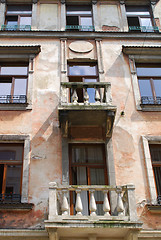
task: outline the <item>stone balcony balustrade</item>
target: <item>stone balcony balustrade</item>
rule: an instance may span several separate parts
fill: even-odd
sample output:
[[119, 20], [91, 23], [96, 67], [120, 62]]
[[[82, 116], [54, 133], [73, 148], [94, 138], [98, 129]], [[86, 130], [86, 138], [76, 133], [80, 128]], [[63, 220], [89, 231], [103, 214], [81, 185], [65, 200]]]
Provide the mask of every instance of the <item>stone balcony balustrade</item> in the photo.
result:
[[[114, 220], [118, 221], [122, 220], [127, 221], [137, 221], [136, 205], [135, 198], [135, 187], [132, 185], [117, 186], [115, 187], [110, 186], [92, 185], [80, 185], [82, 186], [72, 185], [67, 186], [59, 185], [55, 182], [51, 182], [49, 188], [49, 220], [54, 220], [58, 219], [61, 220], [65, 219], [72, 220], [81, 219], [89, 221], [94, 220]], [[95, 192], [100, 191], [103, 193], [104, 197], [102, 206], [103, 210], [103, 215], [96, 215], [97, 207], [95, 196]], [[86, 204], [81, 197], [81, 192], [88, 191], [89, 195], [89, 215], [84, 216], [82, 212], [83, 212], [83, 205], [88, 205], [88, 198]], [[70, 202], [69, 200], [70, 192], [75, 192], [76, 196], [76, 200], [74, 206], [74, 210], [75, 214], [73, 215], [70, 214]], [[115, 197], [110, 198], [111, 192], [115, 193]], [[111, 211], [111, 204], [113, 207], [114, 211]]]
[[[83, 82], [62, 82], [61, 85], [61, 96], [60, 103], [63, 107], [63, 105], [74, 106], [72, 105], [79, 106], [77, 105], [81, 106], [85, 105], [86, 107], [89, 106], [96, 106], [101, 105], [105, 107], [105, 105], [110, 105], [112, 104], [111, 91], [111, 83], [107, 82], [87, 82], [89, 83]], [[89, 95], [87, 89], [90, 89], [88, 88], [93, 88], [95, 92], [95, 98], [94, 96], [95, 102], [91, 103], [89, 100]], [[78, 99], [77, 90], [79, 89], [83, 89], [83, 102], [79, 102]], [[70, 93], [70, 92], [72, 92], [71, 98], [71, 102], [69, 97]]]

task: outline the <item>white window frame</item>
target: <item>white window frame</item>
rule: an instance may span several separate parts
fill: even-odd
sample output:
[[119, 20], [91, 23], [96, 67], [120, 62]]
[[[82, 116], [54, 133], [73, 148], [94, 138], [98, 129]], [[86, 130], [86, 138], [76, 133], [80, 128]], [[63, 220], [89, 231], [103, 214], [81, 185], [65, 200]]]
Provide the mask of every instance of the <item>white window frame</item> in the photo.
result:
[[22, 186], [21, 199], [21, 203], [28, 203], [28, 197], [29, 179], [29, 174], [30, 156], [30, 136], [28, 135], [4, 135], [0, 134], [0, 143], [11, 143], [9, 144], [16, 143], [23, 143], [24, 145], [23, 161], [23, 165], [22, 182]]
[[149, 144], [161, 144], [161, 136], [142, 136], [143, 147], [144, 153], [145, 158], [146, 170], [148, 181], [150, 196], [150, 203], [155, 204], [157, 204], [157, 192], [155, 182], [155, 178], [152, 165], [151, 156], [150, 151]]

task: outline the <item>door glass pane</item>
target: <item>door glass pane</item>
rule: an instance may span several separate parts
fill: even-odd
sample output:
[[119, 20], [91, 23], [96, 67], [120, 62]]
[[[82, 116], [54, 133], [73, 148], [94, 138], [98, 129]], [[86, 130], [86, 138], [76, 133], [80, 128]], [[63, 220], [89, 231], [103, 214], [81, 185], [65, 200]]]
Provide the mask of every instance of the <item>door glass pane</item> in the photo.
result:
[[94, 75], [95, 77], [96, 73], [96, 66], [79, 65], [75, 65], [73, 66], [69, 66], [69, 75], [80, 75], [85, 76]]
[[6, 185], [6, 194], [10, 195], [15, 194], [20, 194], [20, 190], [21, 176], [21, 166], [17, 165], [13, 166], [14, 165], [8, 165], [7, 168]]
[[141, 97], [142, 96], [152, 97], [153, 96], [151, 87], [150, 82], [149, 80], [139, 80], [139, 85]]
[[98, 146], [94, 145], [96, 146], [89, 146], [87, 149], [87, 159], [88, 163], [103, 164], [103, 157], [102, 146], [96, 145]]
[[[93, 88], [87, 88], [87, 92], [89, 96], [89, 102], [91, 103], [95, 103], [95, 89]], [[85, 79], [85, 82], [97, 82], [97, 79]]]
[[[0, 166], [0, 195], [2, 192], [3, 178], [4, 169], [4, 165], [2, 163]], [[2, 197], [1, 195], [0, 198], [0, 202], [2, 198]]]
[[15, 160], [16, 154], [16, 152], [14, 151], [0, 151], [0, 160]]
[[26, 95], [27, 80], [28, 79], [15, 79], [14, 94], [15, 95]]
[[155, 178], [157, 190], [158, 195], [160, 195], [161, 197], [161, 167], [153, 167]]
[[85, 163], [86, 161], [86, 159], [85, 148], [81, 147], [73, 147], [72, 150], [72, 162], [75, 163]]
[[157, 97], [161, 97], [161, 80], [157, 79], [159, 80], [153, 80], [155, 91], [155, 93]]

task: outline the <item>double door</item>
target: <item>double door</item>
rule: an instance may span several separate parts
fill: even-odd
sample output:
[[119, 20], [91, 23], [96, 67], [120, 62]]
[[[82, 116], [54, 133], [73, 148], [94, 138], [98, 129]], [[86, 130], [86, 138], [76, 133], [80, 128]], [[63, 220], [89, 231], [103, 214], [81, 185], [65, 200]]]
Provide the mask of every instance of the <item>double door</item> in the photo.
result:
[[[73, 185], [106, 185], [108, 184], [107, 179], [107, 171], [105, 157], [104, 145], [102, 144], [71, 144], [70, 147], [70, 184]], [[90, 214], [89, 207], [90, 196], [88, 192], [87, 191], [83, 191], [81, 192], [81, 196], [83, 207], [83, 215], [88, 215]], [[97, 206], [97, 214], [99, 215], [103, 213], [103, 193], [99, 191], [95, 191], [95, 198]], [[71, 213], [74, 214], [75, 198], [76, 197], [74, 193], [71, 193], [70, 199], [71, 203]]]

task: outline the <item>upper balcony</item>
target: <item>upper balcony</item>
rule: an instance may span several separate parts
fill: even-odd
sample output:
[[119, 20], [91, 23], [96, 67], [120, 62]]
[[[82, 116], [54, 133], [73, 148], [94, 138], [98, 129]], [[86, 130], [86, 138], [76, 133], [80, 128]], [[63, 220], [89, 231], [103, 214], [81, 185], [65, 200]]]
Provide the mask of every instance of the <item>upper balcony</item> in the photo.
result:
[[111, 89], [111, 84], [107, 82], [62, 82], [61, 85], [60, 102], [58, 110], [59, 110], [59, 116], [60, 124], [62, 128], [64, 136], [69, 137], [69, 133], [68, 129], [70, 128], [71, 132], [72, 127], [88, 127], [86, 126], [101, 128], [103, 138], [108, 137], [111, 135], [116, 109], [116, 106], [112, 106]]
[[117, 186], [85, 185], [78, 186], [76, 185], [67, 185], [69, 186], [58, 185], [57, 183], [51, 182], [49, 188], [49, 215], [48, 219], [45, 224], [46, 227], [49, 231], [53, 229], [57, 229], [58, 234], [60, 238], [70, 236], [76, 236], [83, 237], [87, 236], [92, 233], [97, 235], [97, 237], [117, 237], [126, 239], [126, 235], [132, 230], [134, 232], [140, 230], [142, 225], [137, 219], [136, 205], [135, 198], [135, 187], [132, 185]]

